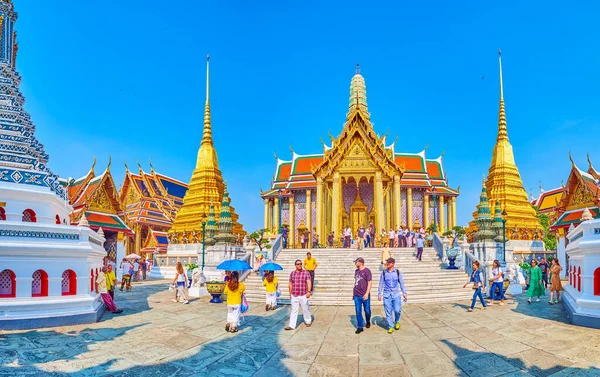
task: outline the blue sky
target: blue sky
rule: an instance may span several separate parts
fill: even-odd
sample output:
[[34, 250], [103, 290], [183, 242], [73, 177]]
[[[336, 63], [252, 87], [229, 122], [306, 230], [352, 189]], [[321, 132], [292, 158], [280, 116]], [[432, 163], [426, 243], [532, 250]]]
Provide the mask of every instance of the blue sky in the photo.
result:
[[596, 48], [600, 35], [597, 25], [600, 3], [581, 1], [566, 7], [564, 2], [551, 1], [509, 2], [392, 2], [375, 5], [365, 2], [286, 2], [111, 0], [101, 2], [62, 0], [58, 2], [15, 0], [19, 18], [17, 27], [20, 46], [17, 67], [23, 78], [21, 87], [40, 139], [50, 156], [50, 167], [61, 176], [81, 176], [89, 169], [94, 156], [98, 156], [97, 173], [106, 165], [109, 153], [113, 159], [112, 171], [118, 186], [123, 180], [125, 158], [134, 170], [138, 159], [147, 170], [150, 157], [156, 170], [187, 182], [193, 171], [202, 131], [205, 55], [211, 53], [211, 102], [214, 137], [222, 172], [229, 185], [233, 204], [249, 231], [263, 224], [259, 188], [267, 189], [276, 164], [272, 152], [287, 160], [290, 143], [298, 154], [321, 152], [319, 137], [339, 133], [345, 120], [350, 82], [357, 60], [366, 79], [369, 108], [376, 132], [399, 136], [398, 151], [419, 152], [428, 144], [428, 157], [436, 157], [444, 151], [444, 165], [451, 186], [462, 188], [458, 203], [458, 223], [467, 224], [477, 203], [482, 175], [487, 173], [497, 130], [498, 92], [497, 48], [502, 47], [506, 106], [509, 135], [526, 189], [537, 195], [539, 180], [547, 190], [566, 180], [570, 169], [569, 150], [581, 168], [587, 169], [586, 152], [600, 166], [598, 142], [600, 93], [600, 55]]

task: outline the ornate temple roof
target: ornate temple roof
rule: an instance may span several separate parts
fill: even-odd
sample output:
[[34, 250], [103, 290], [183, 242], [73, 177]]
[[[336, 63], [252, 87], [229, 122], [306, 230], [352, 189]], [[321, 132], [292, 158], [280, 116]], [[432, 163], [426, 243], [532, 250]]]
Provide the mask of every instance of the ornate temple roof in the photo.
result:
[[[380, 150], [379, 155], [383, 160], [389, 159], [388, 164], [402, 170], [401, 179], [401, 185], [407, 187], [431, 189], [435, 187], [438, 194], [453, 196], [458, 195], [458, 191], [449, 187], [441, 156], [433, 159], [426, 159], [426, 150], [416, 153], [397, 152], [396, 140], [390, 146], [386, 145], [386, 135], [382, 136], [377, 135], [373, 130], [368, 111], [365, 80], [356, 66], [357, 70], [351, 81], [349, 107], [344, 128], [338, 138], [329, 135], [332, 145], [328, 146], [321, 140], [323, 147], [323, 153], [301, 155], [293, 151], [290, 160], [283, 160], [275, 156], [276, 164], [272, 182], [269, 190], [260, 193], [263, 198], [277, 196], [279, 190], [308, 189], [316, 187], [315, 173], [327, 159], [326, 156], [332, 156], [339, 145], [349, 138], [351, 132], [360, 132], [364, 140], [368, 139], [374, 150]], [[351, 126], [352, 122], [364, 123], [364, 127]]]
[[564, 190], [563, 186], [547, 191], [542, 191], [538, 197], [531, 201], [531, 205], [538, 207], [538, 213], [550, 213], [554, 211], [563, 194]]
[[15, 69], [18, 47], [17, 34], [14, 30], [14, 24], [18, 18], [11, 1], [0, 1], [0, 36], [2, 47], [0, 55], [0, 182], [46, 187], [63, 199], [67, 198], [66, 192], [60, 184], [57, 176], [47, 167], [48, 157], [43, 146], [35, 137], [35, 127], [24, 107], [25, 99], [19, 89], [21, 78]]
[[162, 232], [151, 229], [143, 244], [141, 252], [144, 253], [154, 253], [152, 252], [166, 253], [167, 251], [168, 243], [167, 232]]

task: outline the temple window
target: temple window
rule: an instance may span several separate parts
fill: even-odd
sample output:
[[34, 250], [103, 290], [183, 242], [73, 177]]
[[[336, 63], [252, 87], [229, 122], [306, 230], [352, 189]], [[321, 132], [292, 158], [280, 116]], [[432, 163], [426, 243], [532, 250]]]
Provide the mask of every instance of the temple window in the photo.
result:
[[57, 225], [61, 225], [62, 222], [61, 221], [59, 215], [56, 215], [55, 220]]
[[3, 207], [0, 207], [0, 220], [6, 220], [6, 215], [5, 211]]
[[77, 284], [77, 280], [76, 273], [71, 270], [65, 270], [62, 275], [62, 296], [69, 295], [76, 295]]
[[13, 271], [8, 269], [4, 269], [0, 274], [0, 298], [12, 298], [16, 297], [16, 276]]
[[47, 273], [43, 270], [36, 270], [32, 275], [33, 280], [32, 281], [32, 297], [43, 297], [48, 296], [48, 277]]
[[36, 215], [34, 211], [30, 209], [25, 209], [27, 210], [23, 211], [22, 221], [25, 222], [37, 222]]
[[594, 271], [594, 295], [596, 296], [600, 296], [600, 267]]

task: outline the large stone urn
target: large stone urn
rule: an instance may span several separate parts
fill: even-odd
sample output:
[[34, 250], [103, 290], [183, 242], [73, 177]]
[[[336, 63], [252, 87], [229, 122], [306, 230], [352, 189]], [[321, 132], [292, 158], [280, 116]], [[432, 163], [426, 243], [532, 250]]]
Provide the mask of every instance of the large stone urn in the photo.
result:
[[220, 296], [223, 294], [226, 282], [212, 281], [206, 283], [206, 287], [208, 291], [212, 296], [213, 298], [209, 301], [212, 303], [222, 303]]

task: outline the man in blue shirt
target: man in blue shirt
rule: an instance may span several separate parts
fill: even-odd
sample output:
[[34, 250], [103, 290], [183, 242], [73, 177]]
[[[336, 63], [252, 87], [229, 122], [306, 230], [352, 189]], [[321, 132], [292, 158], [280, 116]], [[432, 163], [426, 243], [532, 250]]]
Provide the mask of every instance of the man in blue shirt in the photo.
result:
[[417, 254], [416, 257], [420, 262], [421, 260], [424, 247], [424, 240], [422, 235], [420, 234], [418, 234], [416, 241]]
[[[401, 272], [394, 268], [395, 262], [394, 258], [388, 258], [386, 261], [386, 268], [382, 271], [379, 284], [378, 293], [378, 300], [381, 301], [383, 299], [385, 313], [388, 324], [388, 333], [392, 334], [394, 329], [400, 330], [401, 292], [405, 301], [407, 297], [405, 286]], [[393, 320], [392, 313], [393, 309], [395, 316], [395, 321]]]

